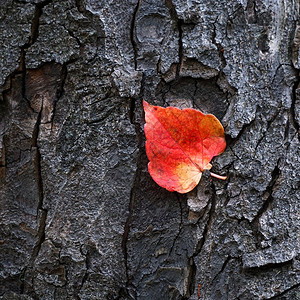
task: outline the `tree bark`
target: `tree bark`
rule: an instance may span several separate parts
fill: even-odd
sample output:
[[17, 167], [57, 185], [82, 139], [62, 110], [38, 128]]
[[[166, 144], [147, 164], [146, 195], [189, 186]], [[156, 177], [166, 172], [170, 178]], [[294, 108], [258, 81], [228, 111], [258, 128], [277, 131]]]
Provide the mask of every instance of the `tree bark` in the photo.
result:
[[[5, 0], [0, 2], [1, 53], [0, 108], [0, 299], [124, 299], [153, 300], [184, 299], [300, 299], [300, 132], [300, 49], [299, 2], [294, 0], [270, 1], [265, 0], [195, 1], [171, 0], [132, 0], [112, 1], [76, 0], [63, 1], [39, 0]], [[142, 98], [152, 104], [164, 106], [191, 107], [216, 115], [224, 125], [227, 143], [226, 151], [212, 161], [214, 172], [229, 176], [225, 182], [204, 174], [198, 187], [186, 195], [169, 192], [159, 187], [149, 176], [144, 143]]]

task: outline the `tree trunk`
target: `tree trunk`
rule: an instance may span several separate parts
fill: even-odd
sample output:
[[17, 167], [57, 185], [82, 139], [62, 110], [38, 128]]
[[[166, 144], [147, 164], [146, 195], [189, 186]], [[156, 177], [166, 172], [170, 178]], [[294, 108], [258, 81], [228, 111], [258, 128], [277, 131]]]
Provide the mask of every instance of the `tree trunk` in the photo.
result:
[[[300, 144], [299, 140], [300, 108], [300, 33], [298, 0], [234, 0], [227, 1], [133, 0], [111, 1], [78, 0], [60, 1], [18, 0], [3, 0], [0, 9], [1, 34], [0, 167], [0, 299], [136, 299], [141, 300], [196, 299], [300, 299]], [[217, 116], [226, 130], [227, 150], [213, 160], [213, 172], [229, 176], [225, 182], [204, 174], [198, 187], [186, 195], [169, 192], [158, 186], [149, 175], [144, 144], [142, 98], [152, 104], [164, 106], [192, 107]]]

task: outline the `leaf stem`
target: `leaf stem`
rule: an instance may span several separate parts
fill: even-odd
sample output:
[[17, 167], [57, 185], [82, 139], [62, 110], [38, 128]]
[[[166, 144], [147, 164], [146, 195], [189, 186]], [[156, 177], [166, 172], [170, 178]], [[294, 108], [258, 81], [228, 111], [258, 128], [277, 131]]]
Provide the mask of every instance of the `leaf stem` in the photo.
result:
[[227, 178], [227, 176], [223, 176], [210, 172], [210, 174], [211, 176], [222, 180], [226, 180]]

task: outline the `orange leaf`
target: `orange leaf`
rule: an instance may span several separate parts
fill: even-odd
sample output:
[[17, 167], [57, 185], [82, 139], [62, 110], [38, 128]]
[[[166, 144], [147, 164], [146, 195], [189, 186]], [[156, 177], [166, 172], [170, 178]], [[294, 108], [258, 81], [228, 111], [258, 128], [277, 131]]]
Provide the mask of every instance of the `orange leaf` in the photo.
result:
[[[181, 110], [174, 107], [169, 107], [165, 108], [158, 106], [152, 106], [143, 100], [146, 124], [144, 128], [146, 137], [146, 152], [149, 160], [148, 169], [151, 176], [157, 184], [169, 191], [176, 191], [180, 193], [185, 193], [190, 191], [199, 183], [203, 171], [212, 167], [210, 162], [213, 157], [222, 153], [225, 149], [226, 145], [223, 126], [216, 117], [210, 114], [206, 115], [199, 111], [189, 108]], [[218, 175], [222, 179], [226, 178]]]

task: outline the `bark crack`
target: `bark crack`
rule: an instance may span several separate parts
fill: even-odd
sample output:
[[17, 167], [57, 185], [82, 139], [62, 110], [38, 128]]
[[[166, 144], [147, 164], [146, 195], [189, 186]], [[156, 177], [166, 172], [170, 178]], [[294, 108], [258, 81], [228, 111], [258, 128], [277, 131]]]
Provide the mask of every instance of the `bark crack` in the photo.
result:
[[277, 180], [280, 176], [281, 172], [278, 166], [280, 160], [279, 158], [276, 165], [271, 174], [271, 180], [268, 185], [263, 196], [263, 197], [267, 197], [260, 209], [258, 211], [256, 215], [250, 223], [249, 221], [249, 223], [252, 228], [254, 235], [255, 236], [257, 241], [256, 244], [257, 248], [259, 248], [259, 244], [260, 244], [262, 239], [261, 234], [259, 230], [259, 221], [263, 214], [268, 210], [269, 210], [272, 205], [274, 199], [272, 193]]
[[178, 60], [179, 60], [178, 64], [176, 68], [176, 77], [178, 78], [180, 75], [180, 70], [183, 60], [183, 45], [182, 38], [183, 32], [182, 27], [183, 21], [179, 19], [178, 19], [177, 23], [178, 33], [179, 34], [178, 43], [179, 48], [178, 55]]
[[193, 254], [190, 258], [191, 275], [188, 282], [188, 288], [191, 296], [193, 294], [195, 289], [196, 283], [196, 278], [197, 268], [193, 258], [197, 257], [200, 254], [207, 239], [212, 225], [216, 207], [216, 200], [215, 196], [216, 190], [215, 186], [213, 182], [211, 182], [212, 195], [211, 198], [211, 205], [209, 209], [208, 215], [208, 219], [203, 230], [202, 237], [198, 243], [195, 250]]
[[72, 61], [65, 63], [62, 66], [60, 78], [61, 78], [60, 84], [56, 92], [55, 102], [54, 100], [53, 105], [53, 106], [51, 118], [50, 120], [51, 124], [51, 131], [53, 128], [53, 124], [56, 110], [56, 106], [58, 102], [62, 97], [64, 93], [64, 88], [68, 72], [67, 67], [68, 64], [74, 62]]
[[217, 278], [225, 269], [230, 260], [234, 259], [229, 255], [225, 260], [220, 270], [214, 277], [212, 280], [213, 283]]
[[257, 152], [257, 149], [265, 137], [271, 125], [275, 120], [278, 116], [281, 110], [281, 104], [278, 108], [277, 114], [276, 112], [273, 117], [268, 121], [267, 120], [267, 125], [265, 130], [262, 134], [262, 135], [259, 139], [255, 147], [254, 153], [255, 152]]
[[133, 13], [133, 17], [131, 22], [130, 33], [130, 40], [132, 45], [134, 57], [134, 69], [137, 70], [137, 61], [138, 49], [137, 44], [135, 40], [135, 33], [136, 19], [137, 13], [140, 7], [141, 1], [142, 0], [138, 0]]
[[52, 0], [48, 0], [40, 3], [36, 4], [35, 5], [35, 10], [31, 25], [31, 33], [28, 42], [24, 44], [21, 48], [20, 59], [19, 71], [22, 75], [22, 91], [21, 91], [23, 99], [26, 101], [30, 109], [34, 112], [34, 110], [26, 96], [26, 50], [30, 48], [36, 41], [38, 37], [40, 21], [40, 18], [43, 12], [44, 7], [52, 2]]
[[260, 218], [270, 207], [271, 206], [274, 199], [272, 195], [274, 187], [278, 178], [279, 178], [281, 172], [278, 166], [280, 158], [277, 162], [277, 163], [271, 174], [271, 180], [268, 185], [265, 192], [265, 195], [267, 195], [267, 197], [264, 203], [258, 211], [256, 215], [251, 222], [251, 224], [257, 224]]
[[81, 298], [79, 295], [80, 291], [84, 285], [88, 278], [88, 271], [90, 267], [90, 255], [88, 249], [87, 250], [85, 254], [83, 250], [81, 245], [80, 251], [83, 256], [85, 256], [85, 265], [86, 269], [81, 281], [77, 288], [75, 289], [74, 294], [75, 298], [78, 300], [82, 299]]
[[177, 27], [178, 33], [178, 63], [176, 67], [176, 78], [178, 79], [180, 76], [180, 70], [183, 60], [183, 41], [182, 43], [183, 32], [182, 27], [184, 23], [182, 19], [179, 19], [175, 6], [172, 1], [173, 0], [165, 0], [166, 5], [169, 10], [171, 18], [175, 21]]
[[268, 300], [277, 299], [279, 300], [282, 299], [284, 298], [280, 298], [289, 292], [300, 287], [300, 283], [298, 283], [294, 285], [280, 293], [276, 295], [271, 297], [272, 298], [267, 298]]
[[23, 274], [23, 278], [25, 278], [27, 272], [31, 279], [31, 283], [27, 282], [23, 279], [22, 287], [23, 293], [26, 292], [29, 294], [31, 294], [34, 299], [38, 299], [33, 287], [32, 273], [34, 269], [35, 260], [37, 258], [43, 242], [45, 241], [45, 231], [47, 215], [47, 209], [43, 208], [44, 193], [43, 192], [43, 185], [41, 167], [41, 156], [38, 143], [38, 139], [41, 122], [42, 113], [43, 107], [43, 102], [41, 108], [37, 116], [37, 119], [33, 131], [31, 142], [31, 150], [35, 151], [34, 165], [38, 194], [37, 216], [38, 228], [36, 236], [37, 239], [33, 248], [29, 262], [29, 263], [24, 269]]
[[[44, 193], [43, 192], [43, 184], [41, 168], [41, 156], [38, 143], [38, 138], [40, 129], [42, 114], [43, 106], [42, 102], [41, 108], [37, 116], [37, 120], [33, 130], [32, 139], [32, 146], [35, 150], [35, 160], [34, 160], [36, 176], [36, 180], [38, 188], [38, 192], [39, 200], [37, 208], [37, 217], [39, 221], [37, 236], [37, 240], [32, 253], [30, 260], [31, 264], [30, 268], [32, 268], [35, 260], [40, 250], [41, 246], [45, 239], [45, 231], [47, 214], [47, 210], [43, 208]], [[26, 51], [38, 38], [39, 20], [43, 12], [42, 9], [52, 1], [48, 0], [41, 3], [37, 4], [36, 3], [34, 17], [32, 21], [31, 31], [31, 35], [28, 43], [21, 47], [20, 68], [22, 75], [22, 94], [23, 98], [28, 104], [32, 111], [35, 111], [31, 106], [29, 101], [26, 97], [26, 65], [25, 61]]]
[[[292, 121], [292, 123], [297, 132], [299, 133], [300, 126], [298, 121], [296, 117], [296, 107], [297, 94], [297, 90], [299, 90], [300, 86], [300, 77], [298, 72], [297, 77], [297, 79], [294, 84], [292, 88], [292, 101], [290, 110]], [[300, 139], [300, 136], [297, 137]]]
[[80, 50], [79, 49], [80, 55], [83, 51], [83, 45], [80, 41], [80, 40], [73, 32], [73, 31], [68, 28], [63, 24], [61, 26], [67, 31], [70, 36], [71, 37], [75, 39], [77, 44], [78, 45]]
[[38, 139], [39, 131], [41, 123], [41, 116], [43, 108], [43, 104], [42, 104], [40, 112], [38, 114], [37, 119], [33, 133], [32, 140], [32, 147], [36, 149], [35, 165], [37, 185], [38, 185], [39, 199], [39, 201], [37, 209], [37, 216], [41, 215], [40, 216], [40, 220], [38, 232], [38, 239], [35, 246], [34, 245], [33, 253], [31, 258], [32, 262], [33, 263], [38, 255], [40, 249], [42, 244], [45, 239], [45, 230], [47, 214], [47, 210], [43, 208], [44, 193], [43, 192], [43, 185], [41, 169], [41, 156], [38, 144]]
[[250, 123], [245, 123], [240, 130], [237, 136], [233, 138], [229, 136], [227, 142], [227, 146], [230, 147], [234, 146], [236, 143], [245, 132], [246, 130], [250, 128], [255, 121], [256, 120], [254, 117], [254, 119], [249, 122]]
[[263, 272], [268, 271], [271, 269], [278, 268], [276, 269], [281, 269], [284, 267], [291, 267], [293, 262], [293, 259], [291, 259], [289, 260], [284, 262], [272, 263], [268, 263], [264, 265], [260, 266], [246, 267], [245, 266], [244, 271], [246, 271], [249, 273], [253, 273], [255, 274], [259, 272]]
[[211, 182], [212, 195], [211, 198], [211, 205], [208, 214], [208, 218], [207, 222], [203, 231], [202, 237], [197, 246], [197, 248], [194, 254], [193, 253], [193, 257], [196, 257], [201, 252], [204, 245], [208, 237], [210, 229], [212, 225], [213, 219], [215, 214], [216, 202], [215, 194], [216, 192], [215, 186], [213, 182]]
[[222, 63], [222, 69], [224, 69], [226, 65], [226, 60], [224, 56], [224, 49], [220, 43], [217, 43], [216, 38], [216, 27], [215, 23], [218, 21], [216, 20], [213, 24], [212, 42], [216, 47], [217, 47], [219, 56]]
[[182, 231], [183, 227], [183, 209], [181, 201], [180, 196], [177, 192], [176, 195], [176, 197], [180, 207], [180, 221], [179, 225], [178, 232], [175, 237], [173, 241], [173, 243], [169, 252], [169, 255], [171, 255], [177, 240], [178, 240], [179, 237]]
[[189, 260], [189, 264], [191, 269], [189, 278], [188, 279], [188, 291], [189, 295], [188, 296], [192, 295], [194, 293], [196, 281], [196, 276], [197, 268], [194, 260], [194, 256], [192, 256]]
[[131, 281], [131, 277], [129, 273], [128, 254], [128, 240], [132, 222], [134, 217], [134, 211], [136, 192], [139, 188], [142, 169], [141, 168], [142, 163], [142, 159], [141, 155], [143, 150], [142, 151], [143, 138], [141, 132], [141, 125], [136, 120], [136, 99], [131, 98], [129, 115], [130, 122], [134, 125], [136, 133], [138, 147], [139, 151], [137, 159], [136, 172], [134, 177], [133, 184], [131, 189], [129, 202], [128, 209], [128, 216], [124, 226], [124, 230], [122, 238], [121, 247], [123, 252], [125, 268], [126, 277], [126, 281], [125, 286], [120, 288], [119, 294], [119, 298], [125, 295], [129, 299], [134, 299], [130, 292]]

